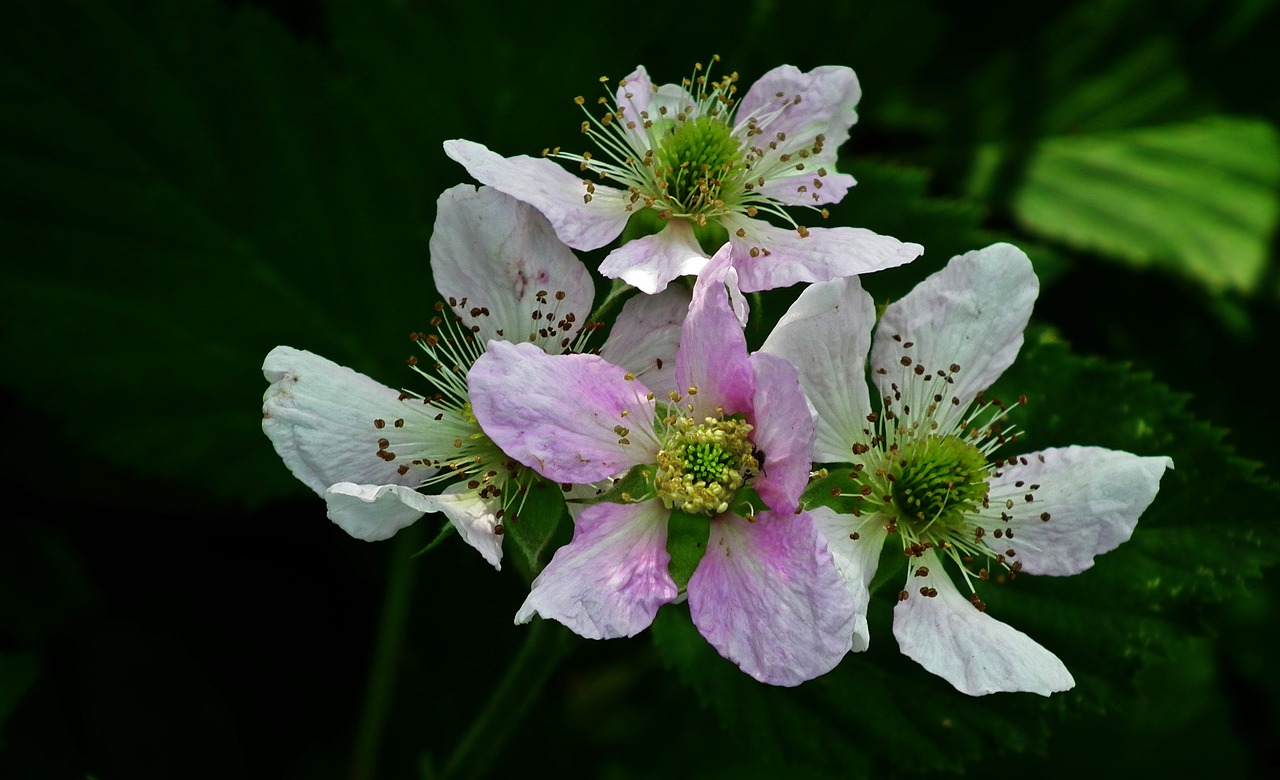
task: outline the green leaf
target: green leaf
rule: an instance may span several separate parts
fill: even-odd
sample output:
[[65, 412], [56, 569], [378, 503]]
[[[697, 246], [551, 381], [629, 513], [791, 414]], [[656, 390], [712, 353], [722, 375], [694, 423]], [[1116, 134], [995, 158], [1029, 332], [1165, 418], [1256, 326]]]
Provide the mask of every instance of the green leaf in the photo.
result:
[[679, 510], [672, 510], [667, 529], [667, 550], [670, 556], [669, 571], [677, 587], [682, 590], [686, 587], [690, 578], [705, 554], [707, 542], [710, 535], [710, 518], [704, 515], [695, 515]]
[[528, 582], [547, 564], [549, 552], [568, 542], [570, 524], [567, 520], [566, 504], [562, 492], [556, 484], [543, 480], [530, 472], [529, 487], [520, 489], [523, 497], [518, 499], [502, 523], [504, 553]]
[[[1248, 293], [1256, 291], [1269, 261], [1270, 243], [1280, 215], [1280, 133], [1266, 121], [1230, 116], [1215, 116], [1195, 121], [1145, 128], [1045, 138], [1034, 147], [1009, 206], [1021, 226], [1032, 233], [1084, 250], [1122, 259], [1138, 266], [1157, 265], [1196, 281], [1213, 291], [1230, 289]], [[998, 145], [987, 145], [979, 151], [979, 169], [997, 168], [1002, 152]]]

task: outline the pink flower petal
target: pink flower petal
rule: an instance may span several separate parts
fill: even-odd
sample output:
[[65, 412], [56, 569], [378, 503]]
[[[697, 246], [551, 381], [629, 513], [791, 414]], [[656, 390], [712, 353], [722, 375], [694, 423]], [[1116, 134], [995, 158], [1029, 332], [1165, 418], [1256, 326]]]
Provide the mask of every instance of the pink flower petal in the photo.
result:
[[601, 186], [597, 187], [589, 203], [584, 201], [586, 190], [583, 179], [575, 176], [551, 160], [523, 155], [505, 158], [474, 142], [458, 139], [444, 142], [444, 150], [449, 157], [462, 164], [476, 179], [536, 208], [546, 216], [563, 242], [576, 249], [591, 250], [605, 245], [620, 235], [630, 215], [625, 209], [626, 202], [623, 190]]
[[694, 417], [719, 416], [718, 407], [727, 415], [750, 412], [754, 389], [753, 373], [749, 362], [745, 337], [732, 305], [726, 283], [732, 284], [736, 279], [728, 265], [728, 245], [715, 256], [696, 282], [689, 314], [683, 326], [676, 368], [677, 390], [684, 395], [690, 387], [696, 387], [697, 395], [686, 396], [685, 403], [694, 405]]
[[559, 621], [583, 637], [594, 639], [632, 636], [650, 626], [659, 607], [676, 599], [678, 591], [668, 571], [669, 557], [666, 546], [668, 512], [657, 499], [637, 504], [596, 504], [584, 510], [578, 516], [572, 541], [557, 551], [545, 569], [535, 578], [530, 593], [516, 614], [516, 623], [528, 622], [535, 615]]
[[[593, 355], [574, 354], [550, 356], [532, 344], [515, 344], [494, 340], [470, 370], [468, 380], [472, 410], [482, 429], [505, 453], [554, 481], [576, 483], [594, 482], [617, 474], [635, 465], [654, 462], [658, 446], [651, 429], [654, 412], [653, 401], [646, 400], [647, 388], [637, 380], [626, 380], [625, 370]], [[632, 432], [630, 438], [618, 431], [620, 426]]]
[[815, 433], [813, 416], [800, 385], [796, 368], [782, 357], [757, 352], [749, 357], [754, 374], [753, 412], [746, 418], [753, 426], [752, 441], [764, 460], [760, 473], [753, 479], [751, 485], [770, 508], [780, 513], [794, 512], [808, 481], [812, 465]]
[[[545, 327], [557, 331], [549, 338], [538, 338], [539, 344], [550, 341], [551, 351], [559, 352], [562, 340], [572, 338], [591, 314], [595, 288], [588, 270], [557, 237], [550, 223], [537, 209], [494, 188], [459, 185], [445, 191], [438, 200], [436, 220], [430, 243], [431, 265], [435, 285], [443, 297], [461, 302], [454, 309], [466, 324], [480, 327], [475, 336], [482, 344], [493, 337], [521, 343]], [[557, 327], [568, 315], [572, 324], [562, 329]], [[483, 309], [485, 314], [470, 314]]]
[[871, 438], [860, 433], [869, 426], [866, 419], [871, 410], [866, 371], [866, 361], [870, 346], [870, 333], [876, 318], [874, 303], [855, 277], [808, 286], [773, 329], [760, 351], [785, 358], [797, 367], [801, 384], [817, 415], [817, 436], [813, 460], [820, 463], [843, 463], [850, 461], [852, 444]]
[[853, 601], [835, 568], [825, 543], [807, 514], [764, 512], [749, 520], [727, 513], [714, 519], [706, 553], [687, 585], [692, 620], [706, 639], [721, 653], [753, 678], [773, 685], [794, 686], [832, 670], [850, 649], [856, 621]]
[[[400, 475], [401, 462], [379, 459], [379, 439], [393, 440], [392, 447], [404, 438], [430, 439], [436, 424], [433, 418], [437, 411], [418, 400], [400, 401], [400, 392], [310, 352], [280, 345], [266, 356], [262, 370], [270, 385], [263, 398], [263, 429], [292, 473], [320, 496], [334, 483], [347, 482], [376, 485], [410, 485], [419, 483], [427, 473], [419, 468]], [[398, 428], [393, 422], [403, 420]]]
[[610, 278], [619, 278], [648, 295], [663, 291], [672, 280], [685, 275], [698, 275], [707, 264], [708, 259], [695, 237], [690, 223], [682, 219], [671, 219], [658, 233], [631, 240], [611, 252], [602, 262], [599, 268], [601, 274]]
[[[847, 277], [902, 265], [918, 257], [923, 251], [923, 247], [859, 228], [846, 227], [828, 228], [810, 228], [804, 238], [796, 230], [777, 227], [761, 221], [736, 216], [722, 221], [731, 234], [732, 262], [738, 272], [741, 290], [748, 292], [781, 288], [801, 282], [818, 282]], [[735, 234], [740, 228], [744, 234], [742, 238]]]
[[[1044, 696], [1074, 687], [1074, 679], [1058, 658], [1028, 636], [980, 611], [961, 594], [944, 571], [935, 553], [931, 549], [919, 559], [915, 566], [927, 568], [928, 576], [909, 576], [907, 599], [898, 603], [895, 610], [893, 630], [901, 651], [929, 671], [942, 677], [963, 693], [976, 696], [997, 692], [1033, 692]], [[930, 588], [937, 592], [932, 598], [922, 594], [920, 590]]]
[[[990, 386], [1016, 358], [1038, 291], [1038, 282], [1027, 255], [1010, 244], [997, 244], [953, 258], [944, 269], [926, 278], [906, 296], [888, 306], [878, 327], [871, 355], [872, 376], [882, 394], [892, 393], [892, 383], [906, 390], [902, 403], [924, 410], [934, 393], [946, 393], [937, 421], [944, 432], [961, 417], [977, 394]], [[914, 373], [918, 364], [935, 377], [939, 370], [948, 372], [954, 381], [939, 389], [940, 382], [925, 383]], [[884, 367], [886, 374], [874, 373]], [[954, 396], [959, 404], [949, 403]]]
[[818, 134], [824, 135], [824, 153], [818, 159], [834, 159], [836, 151], [849, 137], [849, 129], [857, 121], [856, 106], [862, 94], [855, 72], [845, 66], [822, 66], [805, 73], [790, 65], [783, 65], [770, 70], [754, 83], [739, 103], [735, 118], [740, 125], [753, 115], [762, 118], [761, 127], [765, 129], [764, 141], [776, 141], [779, 131], [786, 137], [779, 142], [779, 153], [810, 148]]
[[[984, 523], [989, 534], [983, 540], [999, 553], [1013, 548], [1025, 572], [1037, 574], [1072, 575], [1092, 567], [1095, 556], [1112, 550], [1130, 538], [1140, 516], [1155, 498], [1163, 472], [1173, 464], [1168, 457], [1140, 457], [1129, 453], [1093, 447], [1074, 446], [1028, 454], [1019, 459], [1019, 465], [1002, 467], [990, 483], [990, 509]], [[995, 539], [990, 531], [1002, 527], [1013, 532], [1012, 538]], [[1000, 512], [1013, 516], [1006, 524], [1000, 517]], [[1013, 509], [1005, 509], [1007, 500], [1013, 501]]]
[[691, 299], [690, 290], [682, 285], [669, 287], [656, 295], [635, 295], [626, 301], [599, 353], [603, 359], [626, 369], [643, 380], [648, 387], [666, 390], [675, 387], [675, 368], [681, 329], [688, 312]]

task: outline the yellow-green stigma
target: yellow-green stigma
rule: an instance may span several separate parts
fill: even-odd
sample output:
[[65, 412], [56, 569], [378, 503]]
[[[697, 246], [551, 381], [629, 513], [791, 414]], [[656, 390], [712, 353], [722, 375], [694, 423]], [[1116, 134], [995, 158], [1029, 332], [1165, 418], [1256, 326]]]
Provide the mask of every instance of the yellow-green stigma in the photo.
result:
[[911, 524], [921, 532], [929, 528], [939, 534], [962, 530], [966, 516], [979, 511], [988, 494], [988, 467], [984, 455], [973, 444], [952, 435], [909, 440], [901, 446], [888, 473], [891, 482], [890, 495], [901, 520]]
[[683, 416], [672, 421], [663, 447], [658, 454], [654, 488], [665, 507], [694, 514], [715, 515], [727, 511], [736, 493], [759, 470], [748, 435], [753, 427], [743, 420], [706, 418], [700, 422], [691, 417]]
[[654, 169], [669, 200], [685, 214], [696, 215], [723, 210], [725, 198], [737, 194], [724, 192], [726, 184], [734, 185], [735, 181], [730, 175], [741, 162], [741, 142], [732, 135], [732, 129], [721, 116], [705, 115], [675, 123], [673, 129], [662, 137], [654, 155]]

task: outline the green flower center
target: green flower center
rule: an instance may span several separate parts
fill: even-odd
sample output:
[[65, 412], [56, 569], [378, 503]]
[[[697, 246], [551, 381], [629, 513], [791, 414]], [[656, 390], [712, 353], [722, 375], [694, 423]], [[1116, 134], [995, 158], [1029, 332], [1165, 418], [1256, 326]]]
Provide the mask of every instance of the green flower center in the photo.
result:
[[911, 440], [900, 448], [890, 472], [892, 502], [902, 519], [920, 529], [930, 526], [938, 532], [959, 530], [964, 526], [965, 516], [979, 510], [988, 495], [988, 469], [985, 457], [975, 446], [957, 437], [945, 436]]
[[726, 511], [735, 494], [758, 469], [749, 436], [752, 426], [742, 420], [706, 418], [700, 422], [686, 416], [673, 421], [663, 449], [658, 453], [654, 489], [666, 508], [712, 516]]
[[717, 116], [702, 115], [688, 120], [676, 122], [674, 128], [661, 139], [654, 153], [655, 172], [659, 177], [668, 199], [680, 205], [685, 213], [692, 215], [708, 212], [723, 206], [725, 182], [731, 181], [730, 172], [741, 163], [741, 142], [732, 135], [732, 128], [725, 123], [723, 115]]

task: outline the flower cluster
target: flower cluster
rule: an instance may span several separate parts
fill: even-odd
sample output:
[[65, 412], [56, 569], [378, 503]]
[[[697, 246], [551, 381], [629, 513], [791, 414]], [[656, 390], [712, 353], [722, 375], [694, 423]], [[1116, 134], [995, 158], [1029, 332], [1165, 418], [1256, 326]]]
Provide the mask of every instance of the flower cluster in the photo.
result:
[[[900, 544], [908, 582], [896, 595], [893, 630], [901, 651], [967, 694], [1062, 691], [1075, 683], [1063, 664], [1038, 642], [987, 614], [978, 588], [995, 576], [1076, 574], [1129, 538], [1171, 461], [1082, 445], [1011, 455], [1003, 449], [1019, 438], [1008, 406], [982, 395], [1016, 358], [1039, 287], [1031, 263], [1018, 248], [1000, 243], [956, 258], [879, 314], [856, 275], [907, 263], [923, 248], [853, 227], [806, 227], [789, 208], [824, 217], [855, 182], [837, 169], [836, 149], [847, 139], [861, 90], [847, 67], [775, 68], [739, 97], [736, 73], [714, 78], [700, 65], [684, 83], [655, 86], [639, 67], [598, 102], [581, 127], [597, 150], [504, 158], [471, 141], [447, 141], [444, 149], [485, 186], [460, 185], [441, 194], [430, 248], [432, 274], [441, 298], [410, 364], [424, 382], [421, 391], [398, 391], [309, 352], [280, 346], [267, 355], [263, 427], [291, 472], [325, 499], [331, 519], [357, 539], [383, 540], [428, 513], [441, 513], [491, 565], [500, 566], [503, 536], [538, 487], [564, 491], [574, 532], [536, 575], [515, 620], [553, 619], [587, 638], [630, 637], [646, 629], [664, 605], [686, 601], [694, 626], [721, 654], [760, 682], [791, 686], [818, 677], [867, 644], [872, 581], [886, 544]], [[601, 343], [592, 310], [596, 282], [572, 251], [602, 248], [626, 232], [598, 269], [634, 289]], [[743, 294], [803, 283], [809, 283], [755, 353], [743, 332], [751, 312]]]

